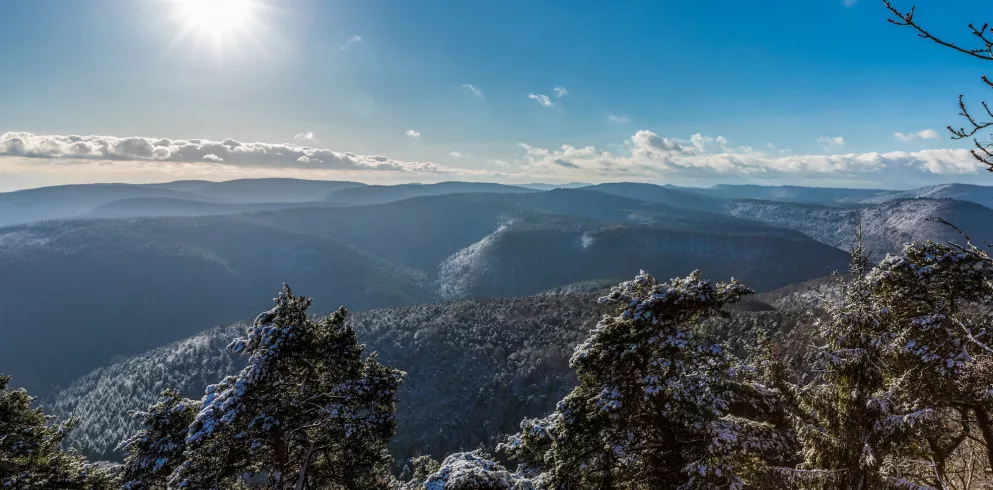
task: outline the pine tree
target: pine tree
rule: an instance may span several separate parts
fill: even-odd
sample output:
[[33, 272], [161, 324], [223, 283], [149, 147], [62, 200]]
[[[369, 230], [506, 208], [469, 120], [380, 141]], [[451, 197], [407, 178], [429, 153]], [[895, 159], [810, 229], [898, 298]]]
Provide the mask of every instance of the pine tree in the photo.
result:
[[147, 411], [136, 412], [134, 416], [141, 419], [143, 428], [134, 435], [120, 444], [117, 448], [127, 453], [121, 472], [122, 490], [157, 490], [167, 488], [168, 478], [178, 465], [184, 461], [185, 451], [185, 440], [189, 426], [193, 421], [199, 406], [198, 402], [183, 398], [175, 390], [164, 390], [157, 403], [149, 407]]
[[289, 489], [342, 488], [352, 489], [383, 488], [391, 461], [385, 447], [395, 432], [395, 396], [404, 373], [378, 363], [374, 354], [363, 359], [364, 346], [358, 343], [353, 329], [345, 323], [347, 313], [343, 308], [322, 320], [307, 318], [311, 299], [295, 296], [286, 285], [272, 309], [259, 315], [246, 337], [234, 340], [228, 350], [249, 356], [248, 366], [235, 376], [228, 376], [216, 385], [209, 386], [186, 436], [187, 455], [170, 480], [177, 487], [201, 489], [232, 488], [247, 479], [273, 490]]
[[801, 442], [804, 461], [796, 469], [783, 469], [781, 473], [791, 483], [807, 488], [850, 490], [864, 490], [888, 488], [906, 488], [908, 482], [901, 480], [890, 466], [899, 449], [902, 435], [897, 432], [889, 405], [878, 397], [885, 387], [886, 375], [883, 359], [884, 343], [880, 314], [874, 305], [870, 285], [867, 279], [868, 257], [863, 247], [860, 228], [857, 244], [851, 255], [850, 278], [841, 285], [841, 300], [838, 304], [825, 302], [828, 318], [819, 325], [825, 345], [816, 348], [815, 380], [800, 389], [797, 434]]
[[945, 480], [945, 462], [963, 441], [977, 428], [986, 446], [988, 468], [993, 462], [993, 377], [993, 350], [985, 343], [991, 327], [989, 317], [972, 311], [977, 304], [988, 303], [993, 295], [993, 264], [983, 255], [973, 253], [970, 248], [925, 242], [907, 244], [902, 254], [888, 256], [868, 275], [886, 325], [887, 365], [892, 374], [887, 384], [886, 395], [889, 403], [910, 414], [916, 419], [925, 456], [921, 458], [932, 462], [933, 485], [940, 487]]
[[0, 488], [15, 490], [103, 490], [112, 488], [112, 475], [107, 471], [87, 462], [84, 458], [74, 452], [63, 449], [63, 442], [68, 432], [73, 428], [74, 420], [56, 423], [39, 409], [30, 407], [35, 399], [22, 389], [16, 390], [9, 388], [10, 376], [0, 375]]
[[771, 386], [761, 384], [754, 370], [736, 361], [723, 346], [705, 334], [699, 323], [751, 291], [734, 281], [713, 286], [696, 271], [689, 276], [663, 283], [644, 273], [614, 288], [601, 302], [619, 305], [617, 316], [605, 316], [571, 358], [580, 383], [548, 417], [522, 421], [522, 431], [499, 447], [521, 463], [518, 473], [531, 479], [540, 488], [578, 489], [741, 488], [762, 470], [764, 458], [771, 453], [790, 454], [789, 438], [770, 423], [781, 395]]

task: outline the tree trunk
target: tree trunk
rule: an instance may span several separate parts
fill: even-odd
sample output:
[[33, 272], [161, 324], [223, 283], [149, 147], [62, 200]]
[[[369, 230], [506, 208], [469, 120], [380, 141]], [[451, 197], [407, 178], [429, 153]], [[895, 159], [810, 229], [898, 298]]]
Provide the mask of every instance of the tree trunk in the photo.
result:
[[295, 486], [295, 490], [303, 490], [306, 479], [306, 473], [310, 462], [312, 458], [312, 454], [314, 449], [314, 442], [310, 441], [308, 448], [303, 460], [301, 469]]
[[277, 427], [274, 434], [273, 448], [274, 452], [274, 464], [277, 475], [276, 476], [276, 488], [283, 489], [287, 462], [287, 454], [285, 442], [282, 437], [282, 431]]
[[988, 464], [988, 468], [993, 469], [993, 420], [985, 409], [974, 408], [977, 420], [977, 424], [982, 432], [987, 452]]

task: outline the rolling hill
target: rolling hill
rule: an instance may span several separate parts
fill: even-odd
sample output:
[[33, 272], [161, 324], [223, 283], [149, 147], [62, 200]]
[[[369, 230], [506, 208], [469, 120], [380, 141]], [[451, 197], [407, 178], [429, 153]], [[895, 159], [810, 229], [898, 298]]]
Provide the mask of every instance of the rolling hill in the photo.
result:
[[17, 376], [19, 385], [44, 392], [50, 385], [64, 383], [120, 354], [132, 354], [218, 325], [248, 318], [269, 301], [283, 281], [358, 309], [420, 303], [433, 299], [432, 285], [419, 273], [384, 260], [332, 239], [215, 218], [185, 219], [86, 220], [0, 228], [0, 329], [6, 333], [0, 351], [4, 371]]

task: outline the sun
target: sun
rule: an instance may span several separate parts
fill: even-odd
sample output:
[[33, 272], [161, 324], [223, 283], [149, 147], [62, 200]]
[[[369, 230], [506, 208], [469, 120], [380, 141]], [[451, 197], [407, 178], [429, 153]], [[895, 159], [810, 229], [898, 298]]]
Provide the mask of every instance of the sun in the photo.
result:
[[208, 41], [219, 51], [226, 45], [253, 38], [260, 29], [260, 15], [266, 6], [259, 0], [168, 0], [173, 10], [171, 17], [180, 27], [180, 32], [174, 43], [175, 44], [191, 36]]

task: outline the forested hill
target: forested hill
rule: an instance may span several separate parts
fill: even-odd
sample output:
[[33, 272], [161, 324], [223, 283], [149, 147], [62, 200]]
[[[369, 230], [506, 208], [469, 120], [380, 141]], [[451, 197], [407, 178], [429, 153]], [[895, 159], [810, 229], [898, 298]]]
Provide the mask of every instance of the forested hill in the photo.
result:
[[50, 385], [66, 383], [118, 355], [132, 355], [219, 325], [252, 318], [260, 306], [271, 301], [273, 288], [287, 280], [330, 300], [323, 311], [331, 311], [343, 304], [359, 309], [431, 302], [435, 297], [432, 286], [422, 273], [391, 263], [340, 241], [253, 224], [213, 218], [195, 219], [86, 220], [20, 226], [0, 229], [0, 328], [6, 335], [0, 347], [3, 369], [18, 377], [16, 384], [44, 393]]
[[4, 370], [14, 375], [15, 385], [44, 393], [110, 361], [114, 355], [132, 355], [216, 326], [250, 318], [271, 298], [271, 289], [285, 281], [328, 301], [325, 312], [342, 305], [355, 310], [425, 303], [445, 299], [525, 296], [576, 282], [607, 279], [616, 282], [646, 268], [665, 278], [685, 274], [693, 267], [705, 268], [714, 277], [737, 277], [762, 290], [822, 276], [845, 265], [845, 253], [794, 231], [747, 219], [694, 211], [586, 190], [516, 194], [457, 194], [429, 196], [375, 206], [304, 208], [240, 215], [175, 218], [147, 218], [72, 220], [0, 228], [0, 328], [14, 332], [0, 347]]
[[[350, 320], [368, 350], [378, 352], [380, 361], [408, 372], [397, 401], [398, 428], [392, 451], [401, 464], [411, 456], [426, 453], [438, 457], [452, 451], [474, 448], [496, 436], [516, 431], [521, 418], [538, 416], [550, 410], [576, 384], [573, 370], [567, 365], [572, 352], [606, 311], [597, 301], [596, 294], [545, 294], [517, 299], [468, 300], [358, 312]], [[127, 411], [148, 407], [163, 388], [177, 388], [190, 397], [199, 398], [205, 386], [240, 368], [244, 361], [227, 353], [224, 346], [245, 330], [243, 323], [211, 330], [95, 370], [49, 398], [45, 408], [62, 417], [75, 412], [80, 418], [80, 426], [68, 436], [71, 443], [93, 457], [117, 459], [114, 446], [138, 427]], [[795, 314], [770, 311], [753, 301], [735, 309], [730, 317], [713, 327], [728, 337], [743, 337], [758, 325], [785, 332], [795, 330]]]
[[[440, 456], [447, 451], [474, 447], [489, 437], [514, 431], [523, 416], [535, 416], [549, 410], [574, 385], [574, 376], [567, 363], [574, 346], [588, 334], [603, 312], [594, 295], [556, 294], [513, 299], [469, 300], [357, 312], [349, 320], [369, 350], [378, 352], [380, 361], [408, 372], [398, 400], [398, 435], [394, 445], [398, 456], [426, 452]], [[206, 386], [239, 369], [245, 360], [230, 355], [224, 348], [233, 338], [244, 333], [246, 325], [238, 324], [219, 328], [114, 363], [87, 374], [50, 398], [45, 407], [61, 417], [77, 412], [81, 424], [70, 436], [70, 441], [95, 457], [112, 459], [114, 446], [137, 428], [127, 411], [146, 408], [164, 388], [175, 388], [198, 399]]]

